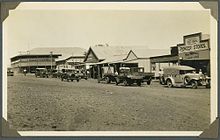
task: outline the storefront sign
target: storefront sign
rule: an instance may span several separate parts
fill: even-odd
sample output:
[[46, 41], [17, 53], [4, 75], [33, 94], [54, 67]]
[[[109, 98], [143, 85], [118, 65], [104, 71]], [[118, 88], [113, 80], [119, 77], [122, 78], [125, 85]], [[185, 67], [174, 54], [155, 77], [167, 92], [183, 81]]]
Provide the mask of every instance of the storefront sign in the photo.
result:
[[196, 43], [198, 44], [188, 45], [178, 46], [178, 49], [179, 53], [193, 52], [196, 51], [205, 50], [209, 49], [208, 42], [207, 40], [206, 42]]
[[205, 60], [210, 59], [210, 51], [208, 50], [201, 50], [203, 51], [188, 52], [179, 54], [179, 59], [182, 60]]
[[198, 36], [193, 36], [195, 37], [185, 38], [185, 45], [188, 46], [194, 45], [200, 43], [200, 37]]

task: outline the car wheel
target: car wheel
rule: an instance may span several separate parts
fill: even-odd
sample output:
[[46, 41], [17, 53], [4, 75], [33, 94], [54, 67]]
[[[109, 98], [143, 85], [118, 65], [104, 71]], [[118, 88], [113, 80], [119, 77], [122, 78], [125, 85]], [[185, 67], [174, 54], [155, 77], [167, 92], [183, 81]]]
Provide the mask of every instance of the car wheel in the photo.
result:
[[167, 84], [168, 88], [174, 87], [173, 86], [172, 81], [171, 80], [167, 80]]
[[115, 80], [116, 85], [118, 85], [120, 82], [119, 78], [116, 77]]
[[206, 88], [210, 88], [211, 86], [211, 81], [209, 80], [206, 86]]
[[137, 81], [137, 85], [140, 86], [141, 86], [141, 81]]
[[186, 76], [184, 79], [184, 83], [185, 85], [189, 84], [190, 80], [190, 77]]
[[127, 86], [128, 84], [128, 82], [125, 78], [123, 82], [124, 86]]
[[110, 78], [109, 77], [105, 77], [105, 79], [106, 83], [110, 83]]
[[198, 82], [194, 80], [191, 82], [191, 86], [194, 90], [195, 89], [198, 87]]
[[77, 79], [77, 82], [79, 82], [79, 79]]
[[151, 80], [150, 78], [147, 82], [147, 85], [150, 85], [151, 84]]

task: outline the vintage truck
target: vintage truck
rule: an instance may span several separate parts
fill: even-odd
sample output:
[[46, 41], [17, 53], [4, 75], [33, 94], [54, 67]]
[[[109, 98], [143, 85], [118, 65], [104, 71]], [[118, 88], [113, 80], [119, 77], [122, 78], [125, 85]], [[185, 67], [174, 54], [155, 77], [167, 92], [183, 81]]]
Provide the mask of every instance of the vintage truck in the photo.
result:
[[210, 88], [211, 78], [201, 73], [195, 73], [196, 69], [188, 66], [171, 66], [163, 69], [163, 75], [160, 76], [160, 83], [163, 85], [167, 85], [169, 88], [174, 87], [185, 87], [190, 86], [190, 87], [195, 89], [196, 88], [199, 86], [205, 86], [208, 88]]
[[118, 76], [117, 74], [115, 78], [116, 84], [117, 85], [121, 83], [122, 83], [126, 86], [129, 85], [129, 86], [135, 83], [139, 86], [141, 86], [142, 83], [145, 82], [149, 85], [151, 84], [152, 77], [154, 76], [154, 73], [146, 73], [144, 72], [144, 68], [140, 67], [130, 67], [132, 68], [126, 67], [121, 67]]
[[46, 78], [50, 77], [49, 76], [48, 71], [46, 68], [36, 68], [35, 75], [35, 77]]

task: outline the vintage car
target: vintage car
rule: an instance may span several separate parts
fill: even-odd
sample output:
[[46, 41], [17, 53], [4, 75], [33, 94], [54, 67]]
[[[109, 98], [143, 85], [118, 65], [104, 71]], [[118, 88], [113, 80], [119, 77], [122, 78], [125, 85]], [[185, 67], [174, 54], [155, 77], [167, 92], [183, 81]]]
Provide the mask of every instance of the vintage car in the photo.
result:
[[119, 73], [116, 77], [115, 80], [116, 78], [116, 85], [121, 84], [119, 83], [123, 83], [125, 86], [134, 84], [135, 83], [139, 86], [141, 86], [142, 82], [146, 81], [148, 85], [149, 84], [151, 83], [151, 77], [155, 74], [151, 73], [145, 73], [143, 68], [133, 67], [132, 68], [128, 67], [121, 67]]
[[206, 86], [208, 89], [210, 86], [210, 77], [207, 76], [201, 73], [196, 73], [195, 70], [196, 72], [195, 68], [194, 68], [187, 66], [171, 66], [163, 69], [163, 73], [160, 77], [160, 83], [163, 85], [167, 85], [169, 88], [174, 87], [185, 87], [190, 86], [190, 87], [195, 89], [196, 88], [199, 86]]
[[13, 73], [12, 68], [7, 68], [7, 76], [14, 76], [14, 71]]
[[62, 69], [62, 72], [60, 77], [62, 82], [63, 81], [66, 80], [67, 82], [75, 80], [76, 80], [78, 83], [80, 79], [81, 78], [76, 75], [76, 70], [75, 69], [65, 68], [67, 69]]
[[80, 79], [84, 79], [87, 80], [88, 78], [85, 70], [76, 69], [76, 76], [80, 78]]
[[48, 73], [51, 78], [57, 78], [58, 76], [58, 70], [54, 69], [51, 70], [51, 68]]
[[36, 68], [35, 75], [35, 77], [46, 78], [50, 77], [49, 76], [48, 72], [46, 68]]
[[105, 81], [105, 83], [109, 83], [114, 82], [116, 81], [115, 77], [116, 79], [116, 74], [114, 72], [114, 67], [110, 66], [105, 66], [101, 68], [101, 75], [98, 79], [98, 83], [102, 82], [100, 81]]

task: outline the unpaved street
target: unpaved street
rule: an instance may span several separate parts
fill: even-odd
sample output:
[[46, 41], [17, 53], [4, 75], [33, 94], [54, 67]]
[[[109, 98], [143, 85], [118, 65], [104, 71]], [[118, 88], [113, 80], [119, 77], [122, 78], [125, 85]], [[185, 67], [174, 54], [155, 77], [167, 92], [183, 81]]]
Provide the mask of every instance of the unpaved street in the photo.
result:
[[11, 127], [17, 130], [67, 130], [72, 131], [76, 130], [91, 131], [108, 130], [121, 131], [119, 130], [146, 131], [174, 130], [183, 131], [196, 130], [201, 131], [208, 127], [210, 118], [210, 89], [201, 88], [197, 89], [183, 88], [172, 88], [170, 89], [160, 85], [156, 82], [154, 82], [150, 85], [134, 86], [128, 87], [111, 84], [97, 83], [97, 81], [91, 79], [78, 82], [63, 82], [59, 79], [53, 78], [36, 78], [31, 75], [24, 76], [22, 75], [17, 75], [12, 77], [8, 77], [8, 120]]

